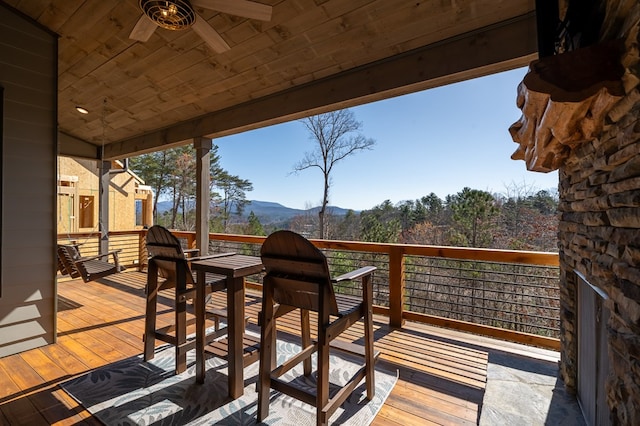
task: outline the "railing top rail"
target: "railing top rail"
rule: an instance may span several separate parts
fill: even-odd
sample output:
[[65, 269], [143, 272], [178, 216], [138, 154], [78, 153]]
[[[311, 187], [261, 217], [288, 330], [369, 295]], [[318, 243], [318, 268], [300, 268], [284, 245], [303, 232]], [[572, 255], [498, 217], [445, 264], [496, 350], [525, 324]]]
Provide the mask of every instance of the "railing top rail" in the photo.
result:
[[[333, 240], [311, 239], [310, 241], [319, 248], [326, 249], [380, 253], [388, 254], [394, 249], [405, 255], [409, 255], [493, 262], [529, 264], [548, 266], [559, 266], [559, 257], [558, 253], [547, 252], [476, 248], [405, 244], [381, 243]], [[230, 234], [212, 233], [209, 238], [238, 242], [261, 244], [267, 237]], [[184, 232], [185, 237], [193, 232]], [[176, 232], [179, 237], [182, 232]]]
[[[527, 264], [547, 266], [559, 266], [559, 253], [545, 252], [496, 249], [440, 246], [408, 244], [381, 243], [350, 241], [310, 239], [319, 248], [325, 249], [379, 253], [387, 254], [393, 251], [405, 255], [423, 256], [464, 260]], [[266, 237], [234, 234], [210, 233], [209, 239], [246, 243], [262, 244]], [[99, 233], [86, 233], [59, 234], [58, 238], [62, 239], [70, 237], [77, 238], [98, 237]], [[142, 234], [147, 230], [131, 230], [129, 231], [111, 231], [109, 235]], [[178, 237], [186, 238], [195, 234], [193, 231], [172, 231]]]

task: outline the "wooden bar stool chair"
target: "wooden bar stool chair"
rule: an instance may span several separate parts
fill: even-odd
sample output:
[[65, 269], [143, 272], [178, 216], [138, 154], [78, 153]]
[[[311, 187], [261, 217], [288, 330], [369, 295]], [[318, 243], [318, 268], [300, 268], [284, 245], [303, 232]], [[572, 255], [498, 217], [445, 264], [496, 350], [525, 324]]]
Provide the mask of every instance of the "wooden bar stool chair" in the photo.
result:
[[[366, 379], [367, 397], [370, 401], [374, 395], [374, 364], [377, 356], [374, 352], [372, 314], [372, 277], [375, 267], [369, 265], [331, 280], [326, 256], [304, 237], [289, 231], [277, 231], [266, 239], [261, 250], [261, 256], [266, 272], [263, 282], [263, 305], [261, 315], [260, 363], [258, 381], [258, 422], [263, 421], [269, 414], [270, 388], [317, 407], [317, 425], [326, 425], [331, 415], [350, 395], [362, 379]], [[330, 395], [329, 378], [330, 342], [362, 318], [364, 319], [364, 347], [341, 343], [338, 348], [363, 355], [363, 365], [348, 382], [336, 393]], [[275, 354], [276, 332], [276, 319], [284, 312], [296, 308], [301, 309], [302, 351], [278, 366]], [[314, 393], [278, 378], [302, 361], [304, 375], [311, 376], [311, 355], [317, 351], [317, 388]], [[334, 294], [333, 283], [352, 280], [362, 280], [362, 298]], [[318, 314], [317, 342], [311, 342], [309, 317], [310, 310]]]
[[[187, 319], [187, 301], [196, 297], [196, 281], [189, 265], [190, 261], [215, 257], [220, 255], [196, 257], [186, 257], [179, 241], [170, 231], [158, 224], [149, 228], [146, 238], [146, 246], [149, 256], [149, 260], [146, 290], [146, 304], [144, 340], [144, 358], [146, 362], [154, 357], [155, 344], [156, 339], [163, 341], [175, 346], [176, 360], [176, 375], [186, 370], [186, 352], [195, 347], [195, 339], [187, 339], [187, 327], [195, 323], [195, 318]], [[159, 291], [175, 288], [173, 303], [174, 307], [174, 323], [167, 326], [156, 329], [157, 304]], [[224, 290], [226, 286], [226, 277], [215, 274], [206, 274], [206, 293]], [[220, 316], [226, 313], [216, 311], [209, 313], [208, 317], [216, 320], [216, 326]], [[207, 337], [208, 342], [219, 336], [215, 333], [210, 333]], [[165, 280], [159, 281], [159, 277]]]

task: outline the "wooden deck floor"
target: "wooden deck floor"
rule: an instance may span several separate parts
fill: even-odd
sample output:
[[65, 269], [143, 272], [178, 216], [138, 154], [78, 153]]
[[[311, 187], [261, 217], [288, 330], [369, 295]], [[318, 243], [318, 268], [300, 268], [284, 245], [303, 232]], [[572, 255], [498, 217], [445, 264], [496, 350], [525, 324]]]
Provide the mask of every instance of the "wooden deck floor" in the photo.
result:
[[[95, 282], [86, 284], [78, 280], [59, 282], [58, 343], [0, 359], [0, 424], [16, 425], [21, 424], [38, 425], [101, 424], [65, 393], [57, 384], [88, 371], [119, 360], [141, 354], [144, 317], [144, 284], [147, 274], [136, 272], [126, 272]], [[403, 329], [391, 329], [386, 324], [386, 317], [375, 317], [375, 346], [381, 353], [380, 362], [399, 372], [399, 380], [373, 424], [378, 425], [436, 424], [445, 425], [476, 425], [480, 414], [487, 376], [488, 355], [490, 350], [535, 353], [537, 350], [495, 340], [415, 323], [407, 323]], [[260, 303], [258, 295], [248, 292], [247, 297], [247, 312], [251, 322], [255, 322]], [[356, 325], [346, 336], [357, 341], [360, 331]], [[159, 309], [167, 318], [171, 311], [168, 305]]]

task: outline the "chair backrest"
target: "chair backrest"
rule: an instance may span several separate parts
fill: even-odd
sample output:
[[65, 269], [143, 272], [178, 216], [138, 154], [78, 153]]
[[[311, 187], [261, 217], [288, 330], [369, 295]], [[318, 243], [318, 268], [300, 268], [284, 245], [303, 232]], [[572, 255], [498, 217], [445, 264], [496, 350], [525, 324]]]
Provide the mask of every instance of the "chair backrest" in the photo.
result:
[[321, 301], [326, 302], [330, 314], [337, 314], [338, 310], [326, 257], [323, 253], [308, 240], [302, 236], [290, 231], [283, 230], [272, 233], [264, 242], [261, 249], [261, 258], [266, 271], [264, 279], [265, 285], [273, 286], [273, 298], [277, 303], [318, 312], [321, 308]]
[[68, 275], [73, 278], [78, 278], [81, 274], [76, 266], [74, 260], [80, 259], [80, 255], [76, 245], [70, 244], [57, 244], [58, 264], [58, 268], [64, 275]]
[[178, 264], [180, 262], [184, 262], [184, 268], [187, 273], [186, 282], [193, 285], [193, 278], [180, 242], [169, 230], [159, 225], [155, 225], [148, 228], [146, 239], [146, 246], [148, 254], [151, 258], [155, 258], [154, 261], [158, 268], [159, 275], [168, 281], [175, 284]]

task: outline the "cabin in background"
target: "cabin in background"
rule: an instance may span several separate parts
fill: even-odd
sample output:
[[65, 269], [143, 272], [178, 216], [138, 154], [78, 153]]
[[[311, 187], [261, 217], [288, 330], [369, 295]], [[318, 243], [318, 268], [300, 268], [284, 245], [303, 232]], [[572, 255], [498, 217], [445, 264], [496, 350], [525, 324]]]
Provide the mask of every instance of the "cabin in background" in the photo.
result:
[[[97, 161], [82, 159], [76, 159], [68, 157], [59, 157], [58, 162], [57, 221], [57, 230], [58, 234], [85, 232], [99, 232], [99, 170]], [[108, 229], [112, 231], [142, 229], [153, 225], [153, 191], [142, 179], [130, 170], [121, 161], [112, 161], [109, 191], [109, 215]]]

